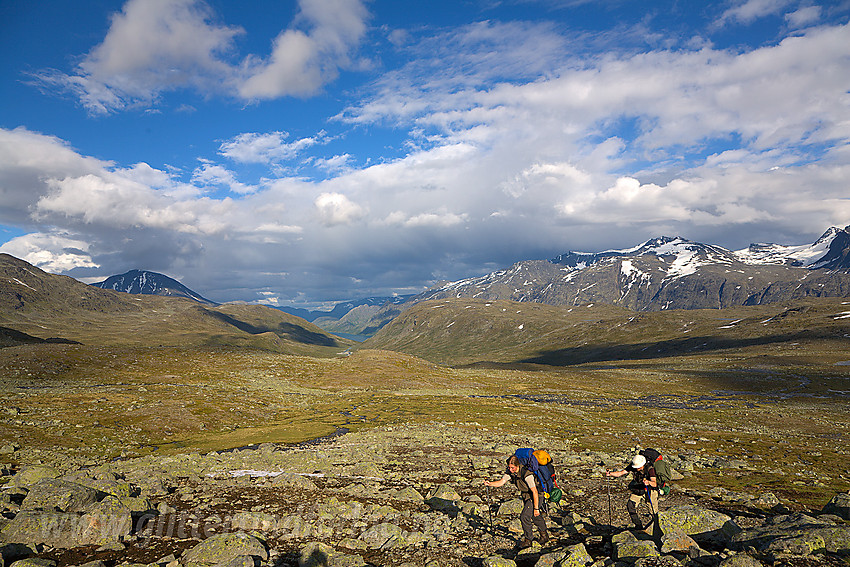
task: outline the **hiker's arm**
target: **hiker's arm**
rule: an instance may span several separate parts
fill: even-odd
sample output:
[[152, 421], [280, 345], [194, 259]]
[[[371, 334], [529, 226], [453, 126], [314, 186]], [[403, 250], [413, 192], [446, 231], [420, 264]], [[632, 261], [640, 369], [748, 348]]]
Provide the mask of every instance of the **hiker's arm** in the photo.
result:
[[539, 503], [539, 496], [533, 478], [529, 484], [529, 488], [531, 493], [534, 507], [533, 514], [535, 516], [540, 516]]
[[606, 471], [606, 476], [618, 478], [623, 476], [629, 472], [624, 469], [623, 470], [617, 471]]
[[504, 474], [500, 480], [496, 481], [491, 481], [485, 480], [484, 483], [487, 486], [496, 487], [500, 487], [510, 480], [510, 475]]
[[656, 476], [652, 476], [647, 479], [644, 479], [644, 483], [645, 485], [653, 488], [657, 488], [657, 478]]

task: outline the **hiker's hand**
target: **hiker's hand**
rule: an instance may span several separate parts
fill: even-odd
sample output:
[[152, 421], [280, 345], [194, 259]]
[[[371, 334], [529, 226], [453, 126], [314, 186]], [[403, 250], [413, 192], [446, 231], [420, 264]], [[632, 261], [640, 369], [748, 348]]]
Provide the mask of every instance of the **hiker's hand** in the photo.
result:
[[533, 512], [533, 515], [536, 517], [540, 516], [540, 510], [537, 508], [535, 508]]

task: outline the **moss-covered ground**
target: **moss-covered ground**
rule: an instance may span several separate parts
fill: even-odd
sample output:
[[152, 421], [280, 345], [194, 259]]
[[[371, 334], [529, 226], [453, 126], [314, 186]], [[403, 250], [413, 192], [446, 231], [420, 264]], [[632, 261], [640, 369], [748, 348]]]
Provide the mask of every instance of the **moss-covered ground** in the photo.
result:
[[451, 368], [392, 351], [364, 350], [328, 358], [303, 357], [250, 350], [158, 347], [104, 347], [46, 344], [0, 348], [0, 446], [17, 444], [19, 451], [0, 456], [0, 464], [71, 459], [84, 463], [135, 455], [218, 450], [265, 442], [294, 443], [338, 432], [405, 422], [443, 422], [509, 432], [545, 430], [564, 445], [552, 449], [619, 451], [639, 445], [657, 447], [668, 453], [747, 462], [747, 468], [699, 468], [682, 482], [698, 486], [702, 483], [750, 493], [771, 491], [805, 505], [823, 505], [835, 492], [850, 490], [848, 366], [834, 364], [835, 353], [826, 356], [831, 344], [756, 347], [638, 360], [622, 360], [614, 364], [587, 363], [559, 367], [524, 364]]

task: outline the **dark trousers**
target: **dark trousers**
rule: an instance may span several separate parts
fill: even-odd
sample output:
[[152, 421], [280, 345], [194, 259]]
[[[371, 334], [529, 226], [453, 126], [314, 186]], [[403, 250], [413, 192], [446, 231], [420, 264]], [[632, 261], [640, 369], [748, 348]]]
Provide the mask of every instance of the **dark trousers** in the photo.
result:
[[545, 518], [542, 514], [538, 516], [534, 517], [534, 508], [533, 499], [529, 499], [525, 500], [523, 509], [520, 515], [520, 521], [525, 539], [531, 541], [533, 538], [533, 531], [532, 526], [536, 526], [541, 539], [547, 539], [548, 537]]

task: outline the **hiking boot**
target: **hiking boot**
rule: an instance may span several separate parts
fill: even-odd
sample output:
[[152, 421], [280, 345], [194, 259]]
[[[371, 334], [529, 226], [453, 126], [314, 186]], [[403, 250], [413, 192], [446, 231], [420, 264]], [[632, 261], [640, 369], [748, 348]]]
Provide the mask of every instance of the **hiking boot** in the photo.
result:
[[549, 541], [550, 537], [549, 537], [548, 533], [542, 533], [538, 539], [538, 541], [541, 546], [545, 546]]
[[531, 547], [532, 543], [529, 539], [524, 537], [516, 544], [516, 549], [519, 550], [525, 549]]

